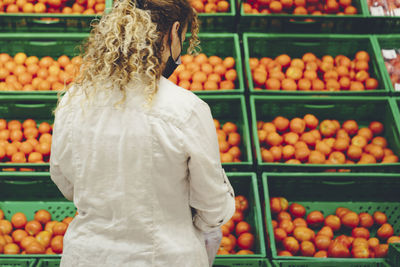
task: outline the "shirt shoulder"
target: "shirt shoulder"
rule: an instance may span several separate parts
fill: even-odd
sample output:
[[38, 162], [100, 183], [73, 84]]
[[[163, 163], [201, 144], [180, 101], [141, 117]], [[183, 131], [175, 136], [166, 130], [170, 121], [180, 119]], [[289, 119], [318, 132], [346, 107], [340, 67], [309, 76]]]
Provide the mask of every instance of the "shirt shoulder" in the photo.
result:
[[201, 108], [209, 108], [207, 104], [191, 91], [187, 90], [176, 85], [167, 79], [161, 76], [158, 93], [154, 99], [152, 113], [164, 118], [176, 124], [176, 126], [181, 127], [191, 116], [195, 112]]

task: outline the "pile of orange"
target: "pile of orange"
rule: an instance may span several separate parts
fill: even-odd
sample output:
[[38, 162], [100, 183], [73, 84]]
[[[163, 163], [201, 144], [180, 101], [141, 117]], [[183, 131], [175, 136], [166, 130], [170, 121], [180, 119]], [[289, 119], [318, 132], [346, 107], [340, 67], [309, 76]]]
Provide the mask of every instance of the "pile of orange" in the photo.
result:
[[245, 221], [245, 217], [249, 211], [249, 203], [246, 197], [242, 195], [235, 196], [235, 206], [236, 210], [233, 216], [226, 224], [221, 227], [221, 230], [223, 235], [220, 246], [217, 255], [227, 255], [231, 254], [244, 255], [254, 254], [253, 250], [254, 246], [255, 238], [253, 234], [253, 229], [250, 224]]
[[271, 13], [303, 15], [321, 15], [326, 14], [349, 15], [354, 15], [358, 13], [357, 8], [353, 5], [352, 0], [329, 0], [325, 1], [311, 0], [247, 0], [243, 5], [243, 9], [245, 13], [250, 14], [271, 14]]
[[239, 146], [241, 141], [241, 137], [238, 132], [238, 128], [236, 124], [231, 122], [227, 122], [221, 126], [220, 122], [214, 118], [214, 123], [216, 128], [219, 145], [220, 155], [221, 161], [222, 163], [235, 162], [240, 162], [241, 152]]
[[265, 122], [259, 121], [257, 124], [259, 141], [261, 148], [261, 154], [263, 162], [283, 162], [291, 164], [299, 164], [303, 163], [314, 164], [355, 164], [394, 163], [398, 162], [398, 158], [388, 146], [386, 138], [382, 136], [384, 131], [384, 127], [382, 123], [375, 121], [371, 122], [368, 127], [359, 127], [358, 123], [354, 120], [348, 120], [343, 122], [343, 124], [336, 120], [323, 120], [320, 124], [318, 119], [313, 114], [308, 114], [301, 118], [297, 117], [290, 120], [281, 116], [276, 117], [272, 122]]
[[229, 11], [230, 7], [230, 5], [228, 1], [224, 0], [190, 0], [190, 2], [193, 8], [199, 13], [215, 13], [219, 12], [224, 13]]
[[0, 13], [51, 13], [55, 14], [59, 13], [64, 14], [84, 14], [88, 15], [93, 14], [100, 14], [104, 12], [105, 6], [105, 0], [77, 0], [73, 1], [59, 0], [0, 0]]
[[188, 55], [181, 56], [182, 64], [178, 66], [174, 73], [170, 76], [169, 80], [183, 88], [193, 91], [210, 90], [231, 90], [235, 89], [235, 82], [237, 78], [237, 73], [235, 69], [235, 59], [232, 57], [227, 57], [223, 59], [217, 56], [212, 56], [208, 57], [202, 53], [196, 56]]
[[45, 91], [54, 90], [56, 91], [64, 89], [65, 85], [71, 83], [78, 72], [82, 63], [82, 58], [78, 56], [71, 58], [65, 55], [61, 56], [56, 60], [49, 56], [42, 57], [41, 59], [35, 56], [27, 56], [25, 53], [21, 52], [12, 57], [6, 53], [0, 53], [0, 91]]
[[63, 250], [63, 238], [68, 227], [73, 218], [74, 217], [66, 217], [61, 221], [52, 220], [51, 214], [46, 210], [38, 210], [34, 216], [34, 220], [28, 222], [26, 215], [21, 212], [17, 212], [9, 219], [4, 218], [4, 213], [0, 208], [0, 254], [6, 254], [10, 255], [17, 254], [61, 254]]
[[48, 122], [43, 122], [38, 125], [34, 120], [30, 119], [25, 120], [22, 124], [19, 120], [12, 120], [8, 122], [4, 119], [0, 119], [0, 160], [4, 162], [17, 163], [41, 163], [48, 162], [50, 154], [52, 139], [52, 127]]
[[356, 91], [373, 90], [378, 88], [378, 82], [370, 73], [370, 57], [368, 53], [364, 51], [358, 51], [352, 61], [349, 57], [343, 55], [339, 55], [335, 57], [328, 55], [323, 56], [322, 59], [317, 58], [315, 54], [311, 53], [306, 53], [300, 58], [292, 58], [288, 55], [284, 54], [278, 56], [274, 59], [267, 57], [259, 58], [250, 58], [249, 63], [254, 84], [255, 90], [268, 89], [266, 90], [307, 91], [338, 91], [343, 90]]

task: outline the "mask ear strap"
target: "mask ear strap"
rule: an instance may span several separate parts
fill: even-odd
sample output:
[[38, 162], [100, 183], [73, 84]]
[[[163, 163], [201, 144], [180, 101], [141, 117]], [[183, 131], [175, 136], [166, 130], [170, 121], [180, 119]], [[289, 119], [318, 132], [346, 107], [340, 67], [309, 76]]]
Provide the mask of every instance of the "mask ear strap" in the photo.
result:
[[[170, 48], [170, 53], [171, 57], [175, 63], [179, 58], [179, 56], [178, 54], [178, 58], [176, 60], [173, 58], [172, 51], [172, 39], [170, 39], [172, 31], [172, 26], [169, 32]], [[180, 45], [181, 51], [179, 54], [183, 53], [182, 52], [182, 46], [181, 38], [182, 37], [178, 36]]]

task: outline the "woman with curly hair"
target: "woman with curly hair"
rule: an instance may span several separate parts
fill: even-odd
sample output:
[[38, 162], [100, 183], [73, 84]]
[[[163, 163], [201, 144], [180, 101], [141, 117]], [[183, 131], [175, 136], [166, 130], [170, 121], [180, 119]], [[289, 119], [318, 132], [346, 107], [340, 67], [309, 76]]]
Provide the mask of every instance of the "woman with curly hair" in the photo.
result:
[[[167, 80], [179, 63], [187, 28], [191, 29], [188, 52], [193, 54], [198, 44], [198, 26], [197, 15], [187, 0], [116, 0], [113, 8], [93, 29], [86, 44], [80, 73], [62, 98], [55, 112], [55, 119], [50, 166], [51, 177], [66, 198], [73, 201], [78, 212], [65, 234], [61, 266], [81, 267], [100, 266], [191, 266], [210, 266], [218, 248], [221, 226], [229, 220], [235, 210], [234, 193], [221, 165], [216, 132], [209, 106], [191, 92], [179, 87]], [[214, 242], [213, 246], [205, 247], [210, 240]]]

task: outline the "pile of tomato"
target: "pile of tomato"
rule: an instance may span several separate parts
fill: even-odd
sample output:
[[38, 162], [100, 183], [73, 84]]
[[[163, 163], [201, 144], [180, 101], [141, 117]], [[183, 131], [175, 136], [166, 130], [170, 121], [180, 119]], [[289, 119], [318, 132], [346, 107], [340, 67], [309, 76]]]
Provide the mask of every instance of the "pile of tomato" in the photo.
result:
[[311, 114], [307, 114], [302, 118], [297, 117], [290, 120], [282, 116], [277, 116], [272, 122], [265, 122], [259, 121], [257, 124], [259, 141], [261, 148], [261, 154], [263, 162], [282, 162], [292, 164], [299, 164], [303, 163], [316, 164], [355, 164], [394, 163], [398, 162], [398, 158], [388, 146], [388, 142], [383, 135], [384, 131], [384, 126], [381, 122], [375, 121], [371, 122], [368, 127], [360, 127], [358, 123], [354, 120], [348, 120], [343, 122], [343, 124], [336, 120], [324, 120], [320, 123], [317, 117]]
[[249, 203], [247, 198], [243, 195], [239, 195], [235, 197], [235, 202], [236, 210], [232, 218], [224, 225], [221, 228], [223, 236], [219, 250], [218, 255], [236, 254], [241, 255], [254, 254], [254, 248], [255, 238], [253, 234], [254, 230], [249, 223], [244, 220], [249, 210]]
[[217, 133], [219, 145], [220, 154], [220, 158], [222, 163], [235, 162], [240, 162], [241, 155], [242, 155], [241, 151], [239, 147], [241, 142], [241, 137], [238, 132], [238, 128], [236, 124], [232, 122], [225, 122], [222, 126], [218, 120], [214, 119], [214, 122]]
[[[388, 221], [387, 215], [383, 212], [379, 211], [375, 211], [372, 215], [366, 212], [357, 213], [346, 207], [337, 207], [335, 214], [324, 214], [320, 211], [316, 210], [312, 211], [307, 214], [304, 206], [298, 203], [289, 204], [287, 199], [282, 197], [274, 197], [270, 199], [270, 207], [273, 218], [271, 222], [273, 227], [278, 256], [332, 257], [337, 258], [382, 258], [387, 256], [389, 243], [400, 243], [400, 237], [395, 235], [393, 227]], [[376, 236], [371, 235], [376, 230]]]
[[360, 51], [355, 54], [354, 60], [344, 55], [340, 55], [333, 57], [327, 54], [320, 59], [313, 53], [306, 53], [300, 58], [292, 58], [286, 54], [279, 55], [275, 58], [264, 57], [260, 59], [254, 58], [249, 58], [249, 64], [253, 80], [255, 86], [255, 90], [260, 90], [264, 89], [268, 90], [303, 91], [339, 91], [343, 90], [350, 91], [355, 91], [374, 90], [378, 88], [379, 84], [370, 71], [370, 55], [365, 51]]
[[22, 0], [0, 0], [0, 13], [48, 13], [59, 14], [83, 14], [87, 15], [100, 14], [104, 12], [105, 6], [105, 0], [78, 0], [74, 1], [64, 0], [36, 0], [32, 1]]
[[73, 217], [66, 217], [61, 221], [53, 220], [51, 214], [46, 210], [42, 209], [37, 211], [34, 215], [34, 220], [28, 221], [26, 216], [23, 212], [18, 212], [12, 215], [12, 217], [8, 219], [4, 217], [4, 213], [0, 208], [0, 254], [61, 254], [63, 250], [63, 238], [71, 221], [73, 220]]

